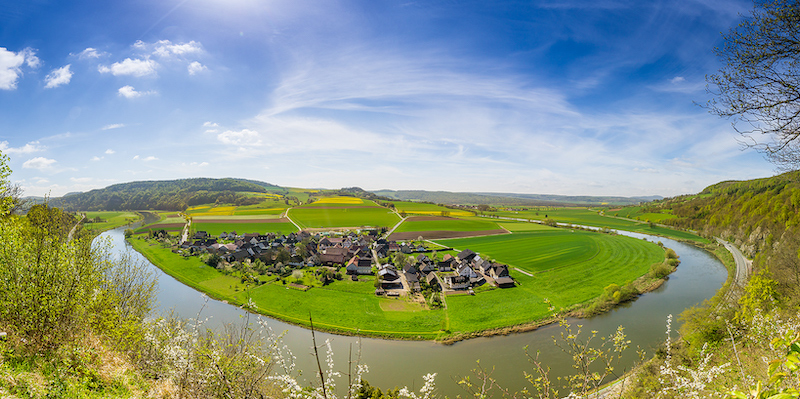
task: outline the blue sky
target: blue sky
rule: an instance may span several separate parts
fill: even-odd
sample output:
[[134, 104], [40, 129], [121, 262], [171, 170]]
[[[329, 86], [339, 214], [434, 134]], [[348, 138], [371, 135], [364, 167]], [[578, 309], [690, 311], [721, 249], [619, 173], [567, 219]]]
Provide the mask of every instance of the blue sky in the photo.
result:
[[696, 192], [717, 181], [774, 175], [774, 167], [753, 151], [742, 151], [731, 125], [695, 104], [707, 102], [704, 77], [720, 67], [711, 51], [753, 3], [723, 0], [645, 1], [300, 1], [266, 0], [0, 1], [0, 150], [11, 157], [12, 177], [30, 195], [60, 195], [129, 181], [205, 177], [240, 177], [297, 187], [481, 191], [577, 195], [674, 195]]

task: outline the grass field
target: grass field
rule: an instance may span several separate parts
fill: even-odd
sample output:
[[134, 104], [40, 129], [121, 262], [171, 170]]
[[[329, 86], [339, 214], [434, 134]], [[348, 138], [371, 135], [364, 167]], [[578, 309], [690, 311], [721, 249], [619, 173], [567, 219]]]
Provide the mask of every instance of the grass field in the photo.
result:
[[493, 215], [504, 217], [538, 220], [544, 220], [546, 217], [557, 221], [557, 222], [598, 227], [607, 227], [611, 229], [616, 229], [655, 235], [659, 235], [667, 237], [690, 240], [707, 243], [707, 240], [689, 232], [674, 230], [657, 226], [652, 227], [647, 223], [643, 221], [639, 222], [611, 217], [615, 212], [609, 211], [605, 213], [609, 216], [604, 216], [593, 210], [585, 208], [548, 208], [550, 209], [538, 211], [534, 210], [520, 211], [502, 211], [490, 213]]
[[[100, 232], [123, 226], [140, 219], [140, 215], [133, 212], [100, 211], [94, 211], [92, 212], [86, 212], [86, 220], [83, 225], [86, 228], [95, 232]], [[89, 221], [97, 217], [101, 218], [104, 222], [94, 223], [90, 223]]]
[[332, 203], [322, 204], [318, 202], [290, 209], [288, 216], [303, 228], [335, 228], [368, 226], [377, 227], [382, 226], [393, 227], [400, 219], [396, 214], [385, 208], [376, 205], [369, 200], [362, 204], [343, 203]]
[[[477, 326], [486, 329], [518, 324], [545, 317], [549, 313], [543, 301], [546, 297], [558, 308], [568, 308], [575, 304], [584, 303], [600, 295], [605, 287], [613, 283], [622, 285], [634, 280], [647, 272], [651, 264], [662, 261], [664, 256], [663, 250], [654, 244], [623, 236], [615, 236], [576, 230], [546, 228], [517, 234], [475, 238], [440, 240], [436, 242], [460, 249], [469, 248], [481, 254], [512, 266], [511, 275], [519, 284], [516, 288], [483, 292], [477, 296], [482, 306], [476, 307], [469, 297], [458, 297], [448, 298], [448, 311], [451, 331], [464, 331]], [[533, 277], [517, 272], [515, 267], [529, 272]]]
[[410, 217], [399, 226], [395, 231], [399, 233], [406, 232], [445, 231], [484, 231], [495, 230], [500, 228], [496, 222], [488, 219], [475, 217], [466, 218], [420, 217]]

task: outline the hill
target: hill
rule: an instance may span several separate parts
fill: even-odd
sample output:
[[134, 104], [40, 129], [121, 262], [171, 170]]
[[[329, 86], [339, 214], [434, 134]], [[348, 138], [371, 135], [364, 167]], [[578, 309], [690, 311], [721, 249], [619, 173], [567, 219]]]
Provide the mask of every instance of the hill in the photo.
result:
[[644, 197], [621, 197], [611, 196], [607, 197], [597, 196], [568, 196], [541, 194], [491, 193], [483, 192], [456, 192], [412, 190], [377, 190], [372, 192], [380, 196], [398, 200], [427, 202], [445, 204], [477, 205], [482, 204], [493, 206], [503, 205], [508, 206], [573, 206], [577, 205], [588, 206], [623, 205], [633, 205], [652, 200], [663, 198], [658, 196]]
[[215, 179], [209, 178], [192, 178], [186, 179], [159, 181], [140, 181], [113, 185], [102, 189], [51, 199], [51, 205], [70, 211], [81, 210], [105, 210], [110, 211], [147, 209], [170, 210], [185, 210], [188, 206], [218, 202], [244, 205], [258, 200], [241, 193], [245, 192], [265, 193], [270, 188], [280, 188], [268, 183], [232, 178]]

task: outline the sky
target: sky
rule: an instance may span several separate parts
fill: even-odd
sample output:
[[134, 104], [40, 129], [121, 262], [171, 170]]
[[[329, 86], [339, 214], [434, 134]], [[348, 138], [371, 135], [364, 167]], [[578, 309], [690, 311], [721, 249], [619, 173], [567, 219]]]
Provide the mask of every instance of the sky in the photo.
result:
[[319, 0], [162, 0], [100, 1], [0, 0], [0, 151], [10, 157], [11, 181], [20, 184], [27, 195], [54, 197], [131, 181], [210, 177], [239, 177], [292, 187], [325, 188], [405, 189], [574, 195], [669, 196], [693, 193], [722, 180], [740, 180], [776, 175], [775, 168], [753, 150], [744, 150], [729, 121], [708, 113], [702, 106], [710, 99], [704, 78], [721, 67], [712, 50], [752, 7], [752, 2], [727, 0], [644, 1], [605, 0], [463, 1]]

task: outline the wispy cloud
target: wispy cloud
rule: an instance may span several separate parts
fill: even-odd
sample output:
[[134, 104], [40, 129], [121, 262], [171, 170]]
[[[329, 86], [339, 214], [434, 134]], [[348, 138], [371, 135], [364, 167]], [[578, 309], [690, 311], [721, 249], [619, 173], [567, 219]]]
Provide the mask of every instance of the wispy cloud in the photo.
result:
[[32, 169], [36, 169], [41, 171], [50, 170], [54, 167], [53, 166], [57, 161], [53, 159], [50, 159], [42, 157], [35, 157], [24, 162], [22, 166], [23, 168]]
[[78, 54], [79, 59], [95, 59], [99, 58], [106, 53], [101, 52], [94, 48], [89, 47], [89, 48], [84, 49], [83, 51]]
[[48, 74], [45, 79], [46, 83], [45, 88], [53, 88], [64, 85], [69, 84], [74, 72], [70, 71], [70, 64], [68, 64], [63, 67], [55, 69]]
[[[117, 124], [112, 124], [106, 125], [101, 128], [101, 130], [107, 130], [116, 129], [120, 128], [125, 127], [125, 124], [119, 123]], [[133, 90], [132, 86], [129, 90]], [[131, 86], [127, 86], [125, 87], [129, 87]], [[122, 90], [122, 89], [123, 88], [119, 89]], [[122, 93], [122, 91], [119, 92]]]
[[9, 147], [9, 143], [6, 141], [2, 141], [0, 144], [0, 152], [8, 154], [27, 154], [42, 151], [46, 148], [40, 145], [39, 141], [35, 141], [27, 143], [23, 146], [14, 148], [13, 147]]

